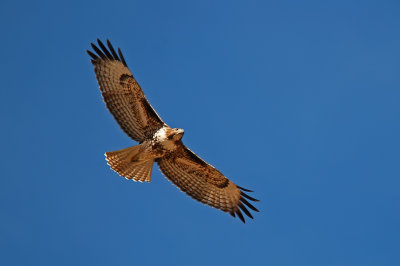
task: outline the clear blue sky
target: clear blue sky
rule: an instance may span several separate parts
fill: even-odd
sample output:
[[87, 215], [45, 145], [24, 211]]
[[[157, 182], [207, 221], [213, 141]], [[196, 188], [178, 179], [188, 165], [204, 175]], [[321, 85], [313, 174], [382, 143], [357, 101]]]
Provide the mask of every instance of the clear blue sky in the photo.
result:
[[[400, 265], [400, 5], [397, 1], [46, 1], [2, 1], [0, 5], [1, 52], [1, 98], [0, 265], [322, 265]], [[126, 59], [152, 105], [169, 126], [185, 128], [184, 143], [240, 186], [255, 190], [254, 196], [262, 201], [255, 205], [262, 211], [245, 224], [227, 214], [195, 202], [177, 189], [155, 167], [151, 184], [143, 184], [125, 180], [110, 170], [104, 159], [104, 152], [135, 145], [122, 131], [105, 108], [86, 50], [96, 38], [109, 39], [123, 50]]]

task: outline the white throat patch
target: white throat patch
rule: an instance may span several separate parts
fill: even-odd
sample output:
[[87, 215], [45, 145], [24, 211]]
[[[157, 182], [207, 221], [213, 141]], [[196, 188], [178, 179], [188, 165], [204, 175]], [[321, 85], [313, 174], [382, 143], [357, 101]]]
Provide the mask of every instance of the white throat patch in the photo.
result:
[[156, 141], [158, 142], [162, 142], [166, 140], [167, 140], [166, 129], [167, 128], [163, 127], [159, 129], [154, 135]]
[[173, 140], [168, 139], [167, 133], [166, 131], [171, 129], [164, 127], [160, 129], [154, 134], [154, 140], [162, 145], [164, 149], [169, 150], [175, 150], [177, 146]]

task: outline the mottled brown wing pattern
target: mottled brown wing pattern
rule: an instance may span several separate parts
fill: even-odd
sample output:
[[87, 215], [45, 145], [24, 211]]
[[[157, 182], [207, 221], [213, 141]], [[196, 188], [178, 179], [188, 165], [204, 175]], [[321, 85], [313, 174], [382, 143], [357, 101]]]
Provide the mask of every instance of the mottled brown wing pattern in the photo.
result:
[[99, 49], [96, 45], [91, 44], [96, 54], [90, 51], [86, 51], [92, 58], [91, 62], [94, 66], [96, 75], [102, 95], [107, 107], [125, 133], [133, 139], [137, 141], [141, 142], [152, 137], [155, 132], [162, 127], [164, 123], [149, 103], [146, 98], [140, 86], [134, 78], [131, 73], [119, 48], [117, 54], [108, 39], [107, 42], [108, 50], [105, 46], [99, 39], [98, 42]]
[[181, 143], [177, 150], [162, 158], [157, 161], [160, 169], [164, 175], [182, 191], [191, 197], [203, 203], [229, 213], [234, 217], [237, 215], [244, 222], [246, 222], [241, 212], [241, 209], [248, 217], [253, 218], [251, 214], [246, 207], [258, 212], [256, 208], [246, 200], [259, 201], [242, 192], [245, 191], [250, 192], [252, 191], [237, 186], [211, 165], [205, 162], [185, 146]]

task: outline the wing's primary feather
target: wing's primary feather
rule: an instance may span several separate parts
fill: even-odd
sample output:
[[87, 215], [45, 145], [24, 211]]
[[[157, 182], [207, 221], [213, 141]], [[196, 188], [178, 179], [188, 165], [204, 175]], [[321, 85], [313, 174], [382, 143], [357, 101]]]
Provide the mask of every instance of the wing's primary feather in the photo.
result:
[[216, 169], [212, 166], [204, 161], [185, 146], [180, 141], [178, 147], [174, 152], [172, 152], [157, 161], [160, 169], [167, 178], [185, 193], [195, 199], [203, 203], [229, 213], [234, 217], [236, 215], [244, 222], [246, 222], [241, 212], [241, 209], [248, 217], [253, 218], [246, 206], [257, 212], [259, 211], [244, 198], [254, 201], [259, 201], [243, 193], [247, 190], [236, 185]]
[[128, 67], [120, 49], [118, 47], [118, 55], [115, 51], [109, 40], [107, 40], [108, 49], [99, 39], [98, 42], [99, 49], [93, 42], [91, 45], [96, 54], [90, 51], [86, 51], [92, 59], [91, 61], [95, 68], [96, 75], [102, 95], [107, 107], [125, 133], [133, 139], [137, 141], [141, 142], [152, 137], [154, 133], [164, 125], [164, 123], [150, 104], [146, 98], [140, 86], [134, 78]]
[[107, 45], [111, 52], [113, 56], [114, 61], [115, 60], [119, 60], [118, 56], [115, 51], [112, 45], [111, 46], [111, 42], [107, 39]]

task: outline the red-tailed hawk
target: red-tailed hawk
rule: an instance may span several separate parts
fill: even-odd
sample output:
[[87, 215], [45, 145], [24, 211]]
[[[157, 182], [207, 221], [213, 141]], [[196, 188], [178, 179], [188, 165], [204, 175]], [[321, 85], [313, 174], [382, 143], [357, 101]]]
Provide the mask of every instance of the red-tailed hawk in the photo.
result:
[[183, 129], [169, 127], [159, 116], [149, 103], [142, 90], [130, 71], [119, 48], [117, 53], [107, 39], [107, 48], [101, 41], [97, 39], [99, 48], [92, 43], [92, 47], [95, 52], [87, 51], [90, 56], [103, 98], [107, 107], [125, 133], [134, 140], [139, 142], [139, 145], [116, 151], [104, 153], [111, 168], [120, 175], [128, 179], [143, 182], [150, 182], [153, 163], [157, 162], [162, 173], [181, 190], [193, 198], [203, 203], [229, 213], [235, 218], [235, 214], [245, 223], [241, 210], [249, 217], [253, 218], [247, 207], [257, 212], [259, 211], [247, 201], [259, 201], [243, 192], [253, 192], [236, 185], [215, 168], [201, 159], [184, 145], [181, 140], [184, 133]]

